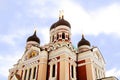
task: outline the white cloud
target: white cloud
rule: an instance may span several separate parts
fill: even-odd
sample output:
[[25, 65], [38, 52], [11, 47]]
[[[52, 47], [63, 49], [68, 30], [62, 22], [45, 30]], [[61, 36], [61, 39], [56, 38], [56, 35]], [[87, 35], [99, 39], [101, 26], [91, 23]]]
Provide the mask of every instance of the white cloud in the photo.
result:
[[4, 42], [12, 46], [13, 45], [15, 45], [15, 41], [13, 39], [17, 36], [13, 34], [11, 35], [0, 35], [1, 36], [3, 36], [1, 40], [0, 41], [3, 42]]
[[[24, 36], [29, 33], [30, 33], [31, 30], [32, 32], [32, 29], [27, 29], [27, 30], [24, 28], [25, 29], [21, 28], [23, 29], [18, 29], [16, 32], [13, 28], [13, 32], [12, 30], [11, 33], [7, 34], [2, 34], [4, 35], [0, 34], [0, 37], [2, 37], [0, 40], [0, 42], [5, 43], [12, 46], [16, 46], [16, 42], [15, 39], [19, 39], [24, 37], [22, 36]], [[31, 35], [32, 35], [33, 34], [31, 34]]]
[[42, 45], [44, 45], [48, 43], [49, 41], [49, 29], [47, 28], [43, 28], [39, 30], [39, 31], [43, 37], [42, 42], [41, 46]]
[[[54, 18], [58, 18], [59, 14], [58, 16], [59, 10], [63, 9], [65, 14], [65, 19], [69, 21], [71, 25], [72, 29], [70, 30], [72, 30], [72, 34], [73, 36], [77, 34], [83, 34], [81, 33], [97, 35], [100, 33], [107, 33], [107, 34], [111, 33], [115, 33], [119, 35], [120, 35], [119, 27], [120, 25], [119, 20], [120, 22], [120, 5], [116, 3], [110, 4], [112, 5], [105, 6], [90, 12], [89, 10], [89, 12], [82, 7], [82, 6], [77, 4], [71, 0], [61, 0], [58, 5], [58, 3], [58, 2], [54, 0], [52, 1], [48, 1], [50, 2], [54, 4], [57, 4], [55, 7], [47, 7], [50, 6], [46, 0], [37, 0], [33, 1], [31, 0], [30, 3], [31, 8], [30, 9], [30, 13], [28, 9], [28, 11], [30, 14], [30, 16], [37, 16], [41, 19], [40, 20], [43, 18], [49, 18], [53, 17]], [[44, 36], [43, 42], [44, 41], [48, 42], [49, 36], [49, 29], [42, 29], [42, 27], [39, 33], [43, 34]]]
[[[81, 5], [76, 4], [71, 0], [61, 0], [59, 3], [55, 0], [51, 1], [43, 0], [33, 0], [35, 1], [30, 0], [28, 5], [26, 5], [31, 7], [29, 7], [30, 9], [25, 11], [28, 13], [29, 13], [30, 16], [37, 16], [41, 18], [47, 18], [54, 17], [59, 18], [57, 17], [59, 10], [63, 9], [65, 14], [65, 19], [69, 21], [71, 24], [72, 30], [72, 34], [74, 35], [83, 33], [88, 34], [92, 34], [96, 35], [103, 32], [106, 33], [112, 33], [110, 32], [116, 33], [120, 35], [119, 27], [120, 25], [119, 20], [120, 22], [120, 5], [116, 3], [115, 3], [111, 5], [102, 7], [95, 11], [89, 11], [89, 12], [84, 9]], [[15, 34], [13, 35], [6, 35], [0, 40], [7, 42], [8, 44], [15, 45], [14, 41], [12, 40], [16, 37], [18, 37], [19, 36]], [[43, 29], [41, 30], [42, 32], [40, 33], [44, 34], [45, 38], [44, 40], [48, 42], [48, 38], [45, 37], [49, 37], [47, 33], [48, 33], [49, 29]], [[22, 30], [18, 31], [20, 30], [17, 31], [21, 33], [19, 34], [25, 35], [22, 33], [24, 33], [29, 30], [24, 31]], [[55, 4], [55, 8], [54, 6], [50, 7], [49, 6], [48, 2], [52, 2], [49, 4]], [[47, 32], [45, 35], [46, 30]], [[17, 15], [20, 16], [20, 15], [21, 14]], [[1, 34], [0, 36], [2, 36]]]
[[31, 0], [29, 2], [29, 7], [27, 11], [28, 11], [29, 17], [35, 17], [35, 16], [39, 18], [51, 18], [55, 17], [57, 12], [57, 8], [59, 7], [58, 1], [54, 0], [50, 1], [51, 0], [33, 0], [35, 1]]
[[116, 3], [109, 5], [110, 6], [105, 6], [100, 8], [95, 11], [88, 12], [84, 9], [83, 8], [82, 6], [78, 5], [73, 2], [67, 1], [66, 1], [62, 3], [61, 8], [64, 9], [65, 13], [65, 19], [69, 20], [72, 26], [72, 32], [74, 35], [77, 34], [81, 33], [92, 34], [96, 35], [103, 32], [106, 33], [112, 33], [110, 32], [116, 33], [120, 35], [119, 27], [120, 25], [120, 5]]
[[109, 70], [106, 72], [106, 77], [113, 76], [118, 77], [116, 78], [120, 78], [120, 70], [117, 69], [117, 68], [113, 68]]
[[0, 76], [8, 77], [9, 71], [9, 69], [13, 67], [13, 65], [17, 63], [18, 59], [20, 59], [22, 55], [22, 51], [18, 51], [18, 52], [15, 53], [17, 54], [7, 55], [0, 55]]

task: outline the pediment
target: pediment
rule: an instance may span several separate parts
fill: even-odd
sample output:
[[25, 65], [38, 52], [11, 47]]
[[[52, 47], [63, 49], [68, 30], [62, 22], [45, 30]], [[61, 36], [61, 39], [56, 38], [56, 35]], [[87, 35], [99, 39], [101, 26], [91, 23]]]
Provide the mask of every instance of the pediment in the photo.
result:
[[99, 49], [98, 48], [94, 48], [94, 53], [95, 51], [94, 55], [96, 58], [97, 59], [105, 63], [105, 61]]
[[69, 48], [64, 46], [65, 47], [62, 47], [49, 53], [49, 58], [51, 59], [58, 56], [66, 54], [64, 55], [67, 55], [73, 59], [76, 60], [76, 53], [71, 51]]
[[32, 47], [26, 52], [25, 53], [22, 58], [23, 62], [25, 60], [27, 60], [40, 54], [40, 49], [37, 47]]

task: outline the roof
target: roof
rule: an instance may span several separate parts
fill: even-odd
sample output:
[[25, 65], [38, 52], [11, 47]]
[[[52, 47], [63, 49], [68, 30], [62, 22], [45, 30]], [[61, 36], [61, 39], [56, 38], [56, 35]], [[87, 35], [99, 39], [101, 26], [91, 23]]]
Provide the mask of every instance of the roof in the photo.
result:
[[51, 27], [50, 26], [50, 30], [51, 30], [61, 25], [64, 25], [70, 28], [71, 28], [71, 27], [70, 23], [66, 20], [65, 21], [64, 17], [60, 18], [59, 19], [57, 22], [53, 23]]
[[32, 41], [34, 41], [40, 44], [40, 41], [36, 34], [36, 30], [33, 35], [29, 37], [28, 36], [27, 42]]
[[81, 45], [86, 45], [90, 46], [90, 42], [84, 38], [84, 35], [82, 35], [82, 39], [78, 42], [78, 47], [83, 46]]

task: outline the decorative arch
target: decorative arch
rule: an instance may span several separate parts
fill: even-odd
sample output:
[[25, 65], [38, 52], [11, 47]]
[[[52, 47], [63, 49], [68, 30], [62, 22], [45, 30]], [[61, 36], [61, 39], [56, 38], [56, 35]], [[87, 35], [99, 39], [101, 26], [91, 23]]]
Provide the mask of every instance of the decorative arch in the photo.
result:
[[59, 38], [59, 34], [57, 32], [57, 41]]
[[62, 39], [65, 39], [65, 33], [62, 33]]
[[54, 40], [54, 36], [53, 34], [52, 41], [53, 43]]

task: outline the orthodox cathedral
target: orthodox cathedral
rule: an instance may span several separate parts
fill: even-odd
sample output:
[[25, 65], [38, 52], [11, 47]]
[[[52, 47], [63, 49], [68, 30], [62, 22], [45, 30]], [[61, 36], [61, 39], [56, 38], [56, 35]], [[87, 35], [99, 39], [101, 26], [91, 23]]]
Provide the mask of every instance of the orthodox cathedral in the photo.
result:
[[109, 79], [105, 77], [105, 61], [100, 51], [97, 47], [92, 47], [89, 41], [87, 40], [86, 39], [84, 35], [82, 35], [82, 37], [80, 41], [78, 42], [77, 47], [78, 48], [74, 48], [72, 43], [71, 40], [71, 27], [70, 23], [66, 20], [64, 19], [64, 15], [60, 13], [59, 20], [52, 24], [50, 28], [50, 40], [48, 44], [43, 46], [40, 45], [40, 40], [37, 35], [36, 32], [36, 30], [32, 35], [27, 38], [26, 43], [25, 51], [23, 55], [13, 67], [9, 71], [9, 75], [8, 80], [117, 80], [115, 79]]

